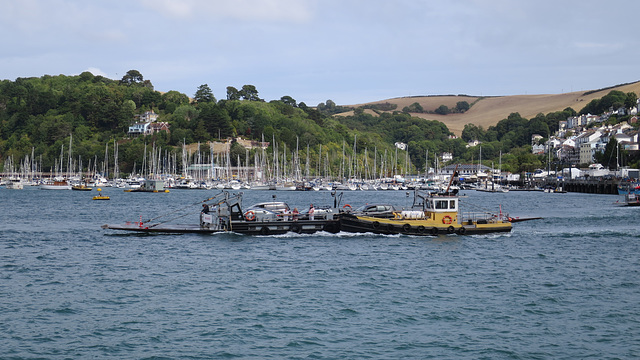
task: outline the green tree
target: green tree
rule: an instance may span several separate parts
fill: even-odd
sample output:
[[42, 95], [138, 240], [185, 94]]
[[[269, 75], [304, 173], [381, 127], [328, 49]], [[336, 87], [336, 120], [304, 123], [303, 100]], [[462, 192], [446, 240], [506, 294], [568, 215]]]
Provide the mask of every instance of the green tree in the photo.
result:
[[161, 98], [162, 102], [160, 108], [166, 110], [167, 113], [173, 113], [179, 106], [184, 105], [189, 105], [189, 100], [188, 96], [177, 91], [172, 90], [166, 93], [162, 94]]
[[469, 110], [470, 108], [470, 106], [468, 102], [466, 101], [461, 101], [456, 103], [456, 111], [462, 113], [463, 113]]
[[230, 159], [232, 166], [238, 166], [238, 159], [239, 157], [241, 162], [245, 160], [246, 154], [247, 149], [245, 148], [241, 145], [234, 139], [231, 144], [230, 149]]
[[637, 102], [638, 98], [637, 94], [633, 92], [629, 92], [626, 94], [626, 98], [625, 100], [624, 105], [628, 110], [637, 106]]
[[406, 113], [422, 113], [424, 112], [424, 108], [417, 102], [415, 102], [410, 105], [405, 107], [404, 107], [402, 111]]
[[450, 113], [450, 109], [445, 105], [440, 105], [435, 111], [435, 113], [442, 115], [446, 115]]
[[255, 86], [253, 85], [243, 85], [242, 89], [238, 92], [244, 100], [253, 101], [261, 101], [261, 100], [258, 96], [258, 92]]
[[144, 79], [143, 80], [143, 75], [137, 70], [129, 70], [123, 77], [121, 80], [121, 83], [126, 85], [139, 84], [143, 83]]
[[198, 120], [195, 128], [193, 134], [195, 140], [201, 142], [207, 141], [210, 139], [210, 135], [207, 131], [203, 120]]
[[463, 140], [467, 142], [471, 142], [472, 141], [477, 140], [481, 141], [484, 140], [485, 134], [485, 132], [481, 126], [478, 126], [474, 124], [466, 124], [463, 130], [461, 135]]
[[595, 99], [588, 103], [580, 112], [580, 114], [585, 114], [589, 113], [594, 114], [601, 114], [608, 111], [616, 103], [626, 104], [627, 98], [627, 94], [617, 90], [612, 90], [606, 95], [600, 99]]
[[241, 96], [240, 91], [234, 87], [230, 86], [229, 86], [226, 88], [227, 92], [227, 100], [240, 100]]
[[205, 106], [201, 106], [198, 118], [203, 124], [208, 133], [217, 138], [217, 137], [224, 138], [233, 135], [233, 131], [232, 120], [227, 111], [216, 104], [210, 103]]
[[295, 99], [294, 99], [290, 96], [282, 96], [280, 100], [285, 104], [293, 107], [297, 107], [297, 104]]
[[194, 95], [194, 99], [196, 103], [202, 103], [215, 102], [216, 100], [210, 88], [207, 84], [204, 84], [199, 86], [195, 94]]

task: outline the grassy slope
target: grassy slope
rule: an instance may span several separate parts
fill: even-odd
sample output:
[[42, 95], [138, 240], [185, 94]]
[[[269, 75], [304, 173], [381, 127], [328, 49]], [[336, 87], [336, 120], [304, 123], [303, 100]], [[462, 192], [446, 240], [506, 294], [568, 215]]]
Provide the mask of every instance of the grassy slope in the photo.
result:
[[[614, 90], [625, 92], [634, 92], [640, 95], [640, 82], [630, 84], [599, 91], [585, 96], [583, 91], [560, 94], [540, 95], [520, 95], [484, 98], [473, 105], [469, 111], [463, 114], [451, 114], [446, 116], [434, 114], [411, 114], [415, 116], [431, 120], [438, 120], [447, 125], [451, 131], [460, 136], [464, 125], [470, 123], [486, 128], [506, 118], [510, 114], [516, 112], [528, 119], [535, 117], [539, 113], [545, 114], [563, 110], [569, 106], [578, 112], [591, 100], [600, 98]], [[434, 110], [441, 105], [445, 105], [453, 109], [458, 101], [466, 101], [471, 104], [479, 97], [465, 96], [430, 96], [428, 97], [408, 97], [377, 101], [372, 103], [383, 103], [387, 102], [398, 105], [397, 110], [416, 102], [420, 103], [425, 110]], [[348, 115], [353, 112], [348, 112], [339, 115]], [[356, 107], [364, 104], [352, 105]]]

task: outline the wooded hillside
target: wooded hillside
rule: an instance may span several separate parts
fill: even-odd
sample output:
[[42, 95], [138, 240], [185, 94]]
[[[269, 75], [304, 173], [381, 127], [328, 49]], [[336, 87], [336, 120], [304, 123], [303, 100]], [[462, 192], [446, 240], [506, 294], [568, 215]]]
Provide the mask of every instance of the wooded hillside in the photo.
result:
[[[588, 93], [583, 92], [555, 95], [528, 95], [484, 98], [463, 96], [442, 96], [399, 98], [367, 104], [350, 112], [330, 100], [315, 107], [308, 106], [287, 95], [278, 100], [267, 101], [260, 99], [258, 91], [253, 85], [244, 85], [239, 89], [229, 86], [226, 94], [215, 96], [206, 84], [201, 85], [192, 97], [175, 91], [159, 92], [137, 70], [131, 70], [120, 80], [112, 80], [86, 72], [76, 76], [58, 75], [0, 81], [0, 165], [10, 157], [15, 165], [32, 153], [45, 171], [52, 169], [71, 140], [75, 161], [87, 164], [114, 155], [104, 154], [107, 144], [118, 143], [120, 172], [126, 173], [143, 162], [147, 145], [151, 145], [179, 159], [183, 144], [205, 144], [209, 141], [240, 137], [271, 142], [269, 154], [276, 148], [289, 160], [297, 147], [299, 159], [309, 158], [311, 171], [338, 173], [338, 169], [361, 167], [364, 174], [366, 164], [394, 163], [396, 173], [424, 171], [425, 166], [433, 166], [435, 157], [445, 152], [453, 153], [455, 162], [468, 162], [478, 158], [476, 149], [466, 147], [468, 138], [479, 134], [484, 142], [483, 157], [488, 163], [502, 153], [506, 171], [530, 171], [541, 166], [544, 159], [530, 154], [529, 146], [532, 133], [548, 137], [557, 127], [558, 121], [575, 114], [592, 100], [602, 97], [614, 89], [626, 92], [640, 92], [640, 82]], [[128, 127], [136, 121], [136, 115], [150, 110], [159, 114], [158, 121], [169, 123], [170, 131], [135, 137], [127, 135]], [[245, 148], [236, 143], [231, 146], [231, 161], [235, 164], [238, 158], [253, 164], [255, 149], [248, 154]], [[404, 164], [405, 155], [397, 155], [396, 143], [407, 144], [410, 163]], [[461, 135], [467, 126], [465, 139], [452, 137], [453, 132]], [[201, 150], [208, 154], [208, 146], [202, 145]]]

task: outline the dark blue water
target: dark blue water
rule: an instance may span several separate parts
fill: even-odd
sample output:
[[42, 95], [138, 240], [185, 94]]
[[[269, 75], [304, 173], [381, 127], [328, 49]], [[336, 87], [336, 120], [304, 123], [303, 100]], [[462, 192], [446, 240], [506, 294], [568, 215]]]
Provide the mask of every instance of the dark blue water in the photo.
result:
[[[120, 223], [167, 213], [214, 195], [213, 191], [173, 191], [167, 194], [126, 193], [113, 189], [103, 189], [113, 200], [91, 201], [93, 193], [29, 189], [0, 191], [0, 358], [5, 359], [228, 359], [630, 359], [640, 357], [640, 237], [638, 221], [639, 208], [619, 208], [611, 204], [620, 197], [608, 195], [525, 193], [492, 194], [468, 192], [462, 203], [497, 210], [499, 204], [513, 216], [545, 216], [543, 220], [515, 224], [513, 233], [485, 236], [444, 236], [433, 238], [341, 234], [291, 235], [271, 237], [256, 237], [228, 234], [206, 235], [133, 235], [99, 229], [103, 223]], [[271, 200], [271, 194], [300, 208], [333, 203], [328, 192], [246, 192], [245, 204]], [[345, 192], [343, 202], [354, 206], [368, 202], [410, 203], [404, 192]], [[196, 213], [177, 222], [196, 223]]]

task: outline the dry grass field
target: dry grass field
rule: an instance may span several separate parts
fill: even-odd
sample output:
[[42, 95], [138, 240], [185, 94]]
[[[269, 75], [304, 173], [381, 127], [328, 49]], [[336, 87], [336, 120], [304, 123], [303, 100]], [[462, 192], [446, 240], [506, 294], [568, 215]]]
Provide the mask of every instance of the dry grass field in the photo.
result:
[[[523, 117], [529, 119], [540, 113], [546, 114], [552, 112], [560, 111], [570, 107], [579, 112], [591, 100], [601, 98], [613, 90], [618, 90], [624, 92], [634, 92], [640, 95], [640, 81], [629, 84], [610, 88], [592, 93], [588, 95], [583, 95], [588, 91], [583, 91], [559, 94], [537, 95], [520, 95], [482, 98], [470, 96], [434, 96], [397, 98], [373, 102], [368, 104], [387, 103], [397, 104], [398, 111], [405, 107], [417, 102], [427, 111], [433, 111], [441, 105], [445, 105], [450, 108], [455, 108], [458, 101], [466, 101], [471, 104], [480, 98], [466, 113], [444, 115], [415, 113], [411, 115], [425, 119], [442, 121], [455, 135], [460, 135], [465, 125], [470, 123], [486, 128], [497, 123], [501, 120], [507, 118], [510, 113], [518, 112]], [[348, 115], [353, 113], [348, 112], [339, 115]], [[367, 110], [368, 113], [375, 114], [372, 110]], [[365, 104], [352, 105], [357, 107]]]

